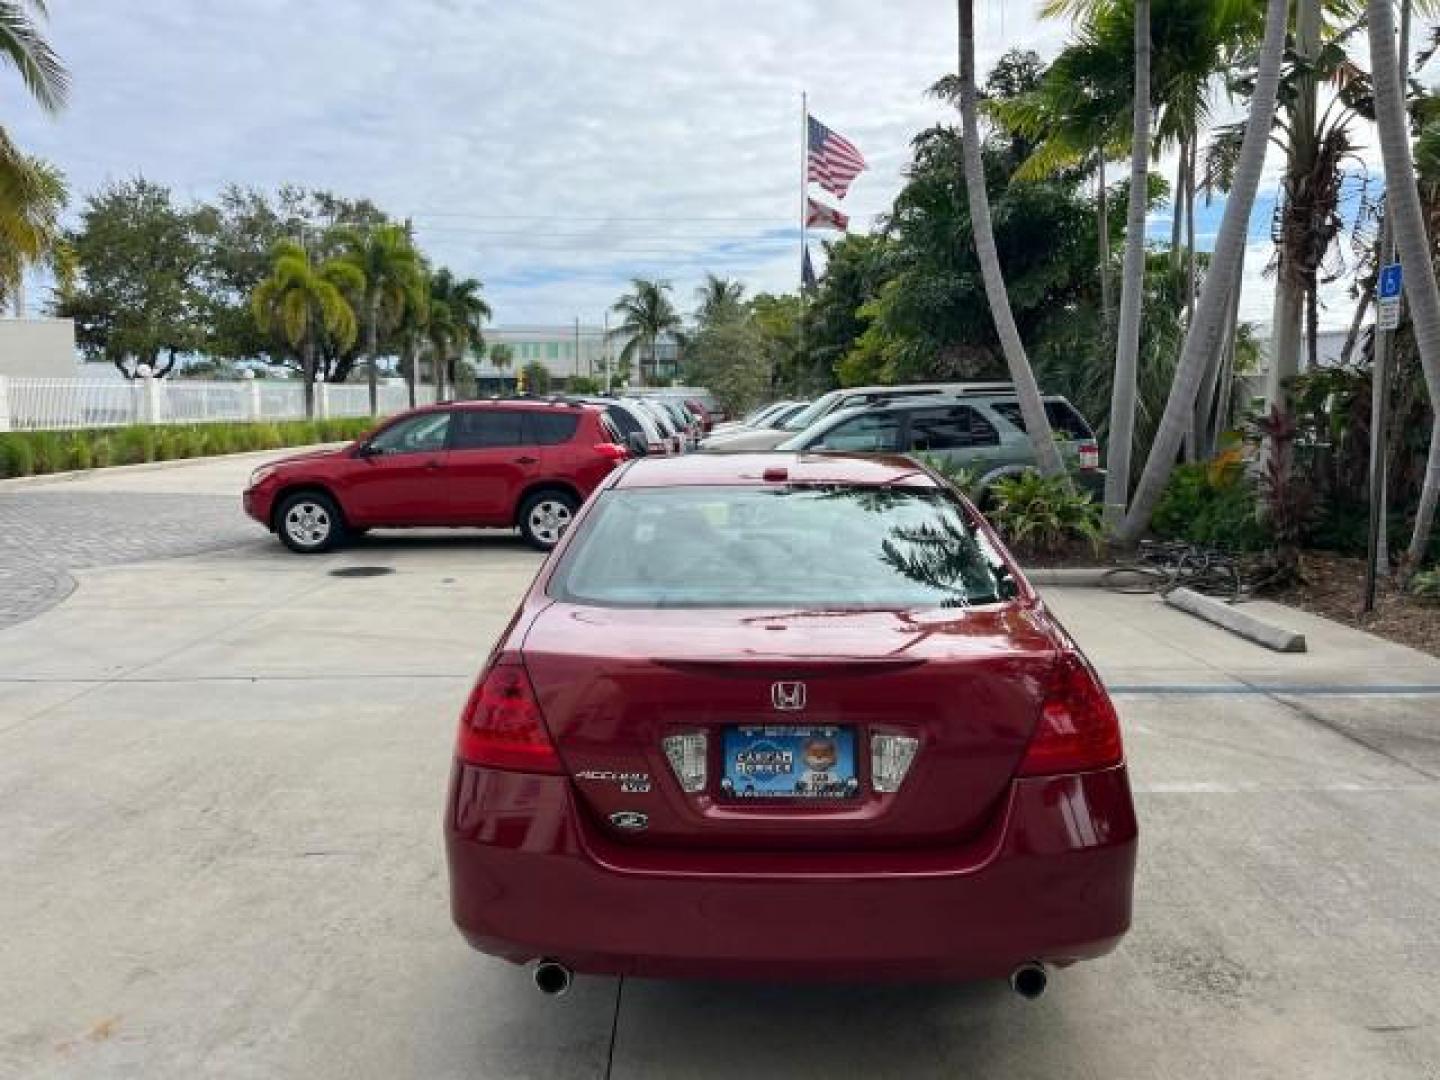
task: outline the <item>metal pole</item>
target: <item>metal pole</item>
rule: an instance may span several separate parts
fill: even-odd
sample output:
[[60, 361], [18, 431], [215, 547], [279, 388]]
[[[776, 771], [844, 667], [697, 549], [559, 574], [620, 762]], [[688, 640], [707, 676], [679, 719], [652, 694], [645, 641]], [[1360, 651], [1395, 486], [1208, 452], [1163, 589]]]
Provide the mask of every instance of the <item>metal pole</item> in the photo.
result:
[[[1376, 609], [1379, 577], [1389, 577], [1387, 523], [1389, 378], [1393, 349], [1393, 331], [1379, 329], [1378, 303], [1372, 371], [1370, 489], [1364, 605], [1362, 611], [1367, 615]], [[1401, 63], [1408, 83], [1411, 9], [1411, 0], [1403, 0], [1399, 34]], [[1381, 270], [1396, 260], [1397, 243], [1387, 199], [1387, 208], [1382, 238], [1380, 265]], [[1380, 275], [1377, 271], [1377, 289]]]
[[[798, 362], [802, 371], [808, 369], [806, 331], [807, 300], [803, 268], [808, 249], [808, 182], [809, 160], [809, 127], [808, 92], [802, 91], [801, 142], [800, 196], [799, 200], [800, 218], [800, 293], [798, 336]], [[772, 371], [771, 387], [774, 391], [775, 376]], [[797, 386], [799, 376], [797, 371]]]
[[612, 393], [613, 362], [608, 322], [608, 310], [603, 314], [603, 329], [604, 333], [603, 346], [603, 354], [605, 370], [605, 392], [607, 396]]

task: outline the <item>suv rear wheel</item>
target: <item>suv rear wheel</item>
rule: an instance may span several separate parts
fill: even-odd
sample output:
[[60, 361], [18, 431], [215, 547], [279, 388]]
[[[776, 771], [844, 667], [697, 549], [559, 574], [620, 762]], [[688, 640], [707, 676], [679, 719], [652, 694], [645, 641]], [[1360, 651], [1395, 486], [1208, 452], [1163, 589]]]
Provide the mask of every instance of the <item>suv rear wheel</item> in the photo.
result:
[[302, 554], [318, 554], [332, 549], [344, 539], [345, 527], [337, 505], [331, 497], [321, 492], [308, 491], [293, 494], [283, 500], [276, 512], [276, 530], [282, 542], [292, 551]]
[[544, 490], [531, 495], [522, 505], [518, 520], [518, 527], [527, 543], [539, 550], [548, 552], [557, 545], [578, 507], [578, 501], [568, 493], [557, 490]]

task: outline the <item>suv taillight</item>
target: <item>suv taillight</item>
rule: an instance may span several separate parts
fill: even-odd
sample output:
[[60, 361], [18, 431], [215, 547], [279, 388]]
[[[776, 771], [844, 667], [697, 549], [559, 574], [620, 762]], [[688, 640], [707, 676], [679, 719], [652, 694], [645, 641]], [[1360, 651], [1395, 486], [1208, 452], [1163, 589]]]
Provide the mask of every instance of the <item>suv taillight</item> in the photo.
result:
[[1062, 653], [1051, 676], [1037, 726], [1019, 770], [1021, 776], [1055, 775], [1109, 768], [1123, 759], [1123, 746], [1117, 713], [1099, 678], [1086, 660], [1076, 652], [1067, 651]]
[[594, 445], [593, 450], [601, 456], [617, 462], [628, 460], [629, 452], [624, 446], [613, 443], [601, 443]]
[[1098, 445], [1093, 442], [1080, 443], [1078, 448], [1079, 466], [1082, 470], [1097, 470], [1100, 466], [1100, 454]]
[[494, 661], [474, 688], [462, 714], [456, 750], [457, 757], [470, 764], [529, 773], [562, 774], [563, 767], [546, 727], [533, 686], [519, 656], [503, 652]]

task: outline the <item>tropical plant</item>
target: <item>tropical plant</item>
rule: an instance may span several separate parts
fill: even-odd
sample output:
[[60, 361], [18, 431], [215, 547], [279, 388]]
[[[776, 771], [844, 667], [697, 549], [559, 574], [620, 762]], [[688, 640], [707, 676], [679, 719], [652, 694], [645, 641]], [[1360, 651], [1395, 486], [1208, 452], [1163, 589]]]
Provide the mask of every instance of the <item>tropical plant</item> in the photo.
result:
[[687, 382], [708, 387], [730, 415], [742, 415], [769, 395], [771, 383], [771, 359], [767, 351], [767, 344], [756, 318], [741, 305], [719, 311], [687, 344], [684, 369]]
[[1133, 194], [1148, 189], [1148, 163], [1151, 123], [1150, 92], [1151, 45], [1149, 0], [1135, 0], [1133, 119], [1130, 192], [1121, 291], [1121, 307], [1116, 336], [1116, 356], [1109, 413], [1104, 510], [1106, 526], [1114, 530], [1123, 520], [1128, 502], [1137, 395], [1137, 378], [1145, 269], [1145, 204]]
[[939, 475], [953, 487], [968, 498], [975, 499], [979, 496], [978, 482], [979, 478], [978, 474], [962, 465], [952, 459], [928, 453], [919, 453], [914, 456], [928, 468]]
[[[14, 303], [18, 315], [23, 307], [23, 284], [26, 267], [33, 264], [47, 264], [63, 275], [69, 271], [57, 221], [66, 197], [64, 179], [54, 167], [22, 153], [0, 126], [0, 302], [9, 297]], [[15, 68], [34, 101], [52, 115], [64, 108], [69, 92], [69, 74], [40, 30], [40, 24], [49, 14], [44, 0], [6, 0], [0, 4], [0, 63]]]
[[307, 417], [314, 417], [315, 354], [321, 335], [325, 333], [348, 349], [358, 335], [357, 318], [344, 293], [363, 289], [363, 279], [352, 263], [339, 259], [331, 259], [317, 267], [312, 263], [308, 250], [292, 241], [282, 241], [274, 250], [271, 276], [258, 286], [252, 296], [252, 308], [256, 321], [301, 355]]
[[1068, 475], [1048, 476], [1028, 470], [1020, 474], [999, 479], [990, 487], [991, 506], [987, 516], [1009, 543], [1026, 550], [1047, 553], [1054, 552], [1075, 541], [1083, 541], [1098, 551], [1102, 535], [1100, 507], [1094, 503], [1089, 493], [1078, 490]]
[[734, 313], [741, 305], [745, 291], [745, 285], [737, 280], [719, 277], [712, 273], [707, 273], [704, 282], [695, 290], [698, 303], [695, 315], [696, 323], [703, 327], [716, 320]]
[[539, 396], [549, 393], [552, 379], [550, 372], [540, 361], [532, 361], [521, 369], [520, 375], [526, 393]]
[[1409, 589], [1412, 594], [1423, 599], [1434, 601], [1440, 601], [1440, 570], [1432, 570], [1414, 574], [1410, 580]]
[[959, 96], [962, 121], [962, 155], [974, 241], [986, 295], [1040, 472], [1048, 476], [1064, 476], [1064, 466], [1046, 414], [1035, 377], [1031, 369], [1012, 313], [996, 246], [988, 198], [978, 122], [975, 71], [974, 0], [957, 0], [959, 20], [960, 76]]
[[1257, 76], [1243, 142], [1206, 282], [1190, 324], [1169, 398], [1128, 513], [1115, 533], [1122, 542], [1134, 542], [1142, 533], [1165, 486], [1187, 432], [1193, 431], [1194, 412], [1209, 361], [1220, 345], [1224, 325], [1232, 310], [1232, 298], [1238, 282], [1250, 214], [1258, 187], [1277, 98], [1288, 11], [1288, 0], [1268, 0], [1265, 30]]
[[1417, 186], [1407, 180], [1414, 175], [1404, 90], [1401, 84], [1400, 62], [1395, 50], [1393, 9], [1390, 0], [1370, 0], [1368, 7], [1370, 47], [1375, 97], [1375, 108], [1386, 177], [1406, 178], [1387, 187], [1388, 212], [1393, 216], [1393, 231], [1404, 269], [1414, 333], [1433, 410], [1432, 428], [1427, 468], [1413, 532], [1401, 577], [1415, 570], [1426, 552], [1440, 495], [1440, 294], [1432, 260], [1431, 243]]
[[382, 330], [399, 325], [406, 311], [420, 303], [425, 285], [423, 265], [406, 229], [400, 225], [389, 224], [364, 230], [347, 227], [337, 230], [337, 241], [344, 253], [342, 257], [360, 272], [364, 285], [360, 316], [364, 323], [366, 351], [369, 361], [367, 374], [370, 413], [375, 416], [379, 413], [378, 394], [379, 343]]
[[619, 326], [611, 332], [613, 337], [627, 339], [618, 358], [622, 364], [638, 359], [641, 386], [653, 381], [657, 378], [658, 343], [662, 337], [668, 335], [683, 341], [682, 321], [668, 295], [672, 288], [669, 282], [634, 278], [630, 292], [620, 296], [611, 309], [622, 317]]
[[56, 276], [62, 291], [73, 285], [74, 258], [60, 225], [60, 216], [68, 200], [68, 190], [63, 173], [40, 158], [21, 158], [9, 144], [4, 132], [0, 128], [0, 159], [10, 154], [18, 170], [7, 173], [0, 164], [0, 306], [11, 302], [17, 317], [24, 316], [24, 281], [27, 270], [36, 266], [48, 267]]
[[430, 278], [427, 331], [432, 348], [437, 396], [437, 400], [444, 400], [446, 384], [453, 382], [453, 366], [469, 349], [483, 347], [483, 324], [491, 315], [491, 309], [481, 295], [482, 283], [474, 278], [457, 279], [448, 268], [442, 268]]
[[513, 365], [515, 354], [513, 346], [503, 343], [490, 347], [488, 355], [492, 366], [499, 370], [507, 370]]

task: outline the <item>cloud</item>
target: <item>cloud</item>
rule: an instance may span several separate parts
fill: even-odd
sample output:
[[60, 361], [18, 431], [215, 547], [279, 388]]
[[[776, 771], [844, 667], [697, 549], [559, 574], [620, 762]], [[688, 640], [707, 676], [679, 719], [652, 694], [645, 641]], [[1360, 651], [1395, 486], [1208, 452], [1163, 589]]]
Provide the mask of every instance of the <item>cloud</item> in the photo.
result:
[[[924, 91], [956, 64], [954, 8], [926, 0], [686, 0], [523, 0], [237, 0], [231, 3], [130, 0], [126, 3], [53, 5], [53, 39], [75, 76], [73, 106], [56, 122], [12, 102], [5, 119], [20, 144], [61, 164], [79, 193], [139, 173], [171, 186], [180, 198], [203, 200], [230, 182], [269, 188], [289, 182], [371, 197], [396, 216], [412, 216], [422, 243], [437, 260], [484, 280], [499, 324], [595, 323], [633, 275], [671, 278], [684, 307], [705, 270], [743, 277], [755, 291], [794, 289], [798, 276], [800, 94], [808, 90], [814, 112], [865, 150], [871, 164], [844, 204], [858, 230], [868, 227], [899, 191], [915, 133], [951, 113]], [[1068, 28], [1035, 20], [1032, 5], [979, 4], [979, 66], [985, 71], [1010, 44], [1054, 54]]]

